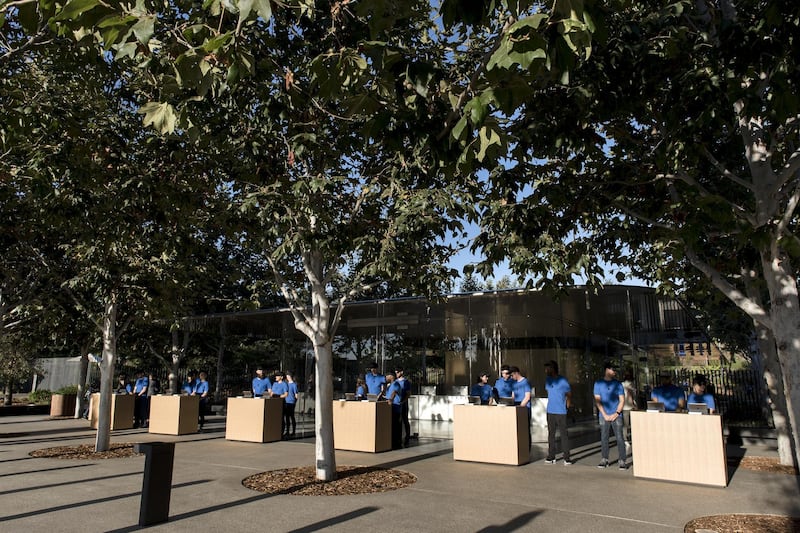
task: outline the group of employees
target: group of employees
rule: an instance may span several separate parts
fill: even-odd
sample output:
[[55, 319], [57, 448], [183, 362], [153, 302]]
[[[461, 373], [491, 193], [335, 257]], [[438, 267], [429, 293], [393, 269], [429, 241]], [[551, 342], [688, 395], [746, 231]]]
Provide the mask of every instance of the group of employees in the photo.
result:
[[372, 362], [363, 380], [357, 379], [355, 399], [364, 399], [371, 395], [379, 401], [386, 401], [392, 406], [391, 440], [393, 449], [398, 449], [409, 446], [412, 437], [409, 416], [409, 407], [408, 402], [411, 392], [411, 383], [405, 376], [403, 367], [396, 366], [393, 372], [382, 374], [378, 373], [378, 366]]
[[[118, 394], [131, 394], [135, 396], [134, 407], [134, 428], [149, 427], [150, 409], [150, 397], [160, 392], [158, 381], [151, 372], [147, 375], [142, 371], [138, 371], [133, 386], [129, 383], [125, 374], [119, 375], [117, 386], [114, 392]], [[199, 417], [198, 421], [201, 431], [205, 422], [205, 414], [208, 404], [210, 391], [206, 372], [200, 372], [196, 380], [193, 373], [188, 373], [186, 379], [181, 388], [181, 392], [186, 395], [200, 396]]]
[[281, 429], [282, 440], [294, 437], [296, 433], [296, 427], [295, 410], [298, 394], [298, 387], [292, 372], [284, 372], [279, 370], [274, 373], [272, 382], [264, 373], [263, 368], [258, 368], [255, 376], [252, 381], [252, 392], [254, 398], [283, 398]]
[[[627, 469], [627, 449], [629, 445], [630, 411], [637, 408], [636, 393], [631, 372], [627, 371], [622, 382], [617, 379], [616, 367], [612, 362], [606, 362], [603, 367], [603, 378], [594, 382], [593, 392], [601, 433], [601, 460], [598, 468], [607, 468], [609, 464], [609, 441], [612, 430], [618, 443], [618, 467], [623, 470]], [[548, 399], [547, 406], [548, 448], [545, 463], [556, 464], [556, 441], [560, 440], [564, 466], [574, 464], [570, 456], [570, 446], [567, 425], [567, 411], [571, 407], [572, 395], [570, 382], [559, 373], [559, 366], [555, 360], [545, 362], [545, 385]], [[515, 405], [527, 407], [530, 416], [532, 388], [518, 367], [503, 365], [499, 377], [493, 386], [489, 384], [490, 376], [489, 372], [482, 372], [470, 391], [470, 396], [479, 397], [482, 405], [498, 404], [501, 398], [511, 398]], [[660, 373], [661, 385], [653, 389], [650, 399], [663, 403], [666, 412], [681, 412], [689, 403], [706, 404], [709, 413], [716, 413], [715, 397], [706, 390], [707, 381], [704, 375], [697, 374], [693, 379], [692, 389], [687, 398], [683, 389], [672, 384], [671, 372]]]

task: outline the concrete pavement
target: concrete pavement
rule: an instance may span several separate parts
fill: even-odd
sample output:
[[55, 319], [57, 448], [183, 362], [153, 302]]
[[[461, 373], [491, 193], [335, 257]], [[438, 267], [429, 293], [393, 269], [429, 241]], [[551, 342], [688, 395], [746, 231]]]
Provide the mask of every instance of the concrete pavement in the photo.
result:
[[[365, 495], [317, 497], [284, 495], [269, 496], [246, 489], [241, 482], [245, 477], [263, 471], [314, 464], [314, 442], [312, 438], [263, 444], [225, 441], [223, 417], [210, 418], [204, 433], [177, 437], [147, 434], [143, 429], [112, 432], [112, 442], [176, 441], [169, 522], [146, 529], [174, 532], [222, 531], [229, 532], [271, 531], [282, 532], [338, 531], [475, 532], [538, 531], [579, 532], [680, 532], [688, 521], [699, 516], [728, 513], [770, 513], [800, 516], [800, 490], [796, 476], [730, 469], [729, 486], [725, 489], [634, 478], [632, 470], [598, 469], [600, 443], [585, 440], [573, 452], [575, 466], [545, 465], [542, 434], [535, 432], [530, 464], [516, 467], [453, 461], [447, 424], [429, 427], [419, 423], [419, 444], [402, 450], [376, 454], [338, 451], [338, 465], [378, 465], [412, 472], [419, 479], [413, 486], [396, 491]], [[44, 416], [0, 417], [0, 532], [117, 532], [137, 530], [144, 457], [102, 460], [68, 460], [31, 458], [28, 452], [47, 447], [93, 442], [94, 434], [85, 420], [54, 419]], [[775, 455], [775, 450], [753, 446], [733, 451], [753, 455]], [[617, 451], [612, 448], [612, 463]]]

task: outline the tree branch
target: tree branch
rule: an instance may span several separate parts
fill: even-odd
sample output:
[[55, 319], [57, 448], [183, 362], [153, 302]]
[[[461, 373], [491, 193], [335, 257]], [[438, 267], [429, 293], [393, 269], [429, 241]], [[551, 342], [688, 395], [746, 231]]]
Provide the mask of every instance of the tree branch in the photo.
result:
[[772, 330], [772, 322], [769, 315], [762, 306], [744, 294], [734, 286], [715, 269], [697, 255], [691, 247], [687, 245], [685, 248], [685, 253], [687, 258], [692, 265], [709, 279], [715, 287], [719, 290], [738, 307], [755, 321], [762, 325], [766, 328]]

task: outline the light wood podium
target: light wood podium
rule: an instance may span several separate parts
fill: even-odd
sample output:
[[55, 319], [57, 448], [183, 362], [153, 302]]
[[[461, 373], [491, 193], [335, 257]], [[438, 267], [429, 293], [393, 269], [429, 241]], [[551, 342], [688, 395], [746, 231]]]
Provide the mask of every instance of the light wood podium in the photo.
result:
[[[133, 428], [134, 422], [134, 410], [135, 396], [128, 394], [112, 394], [111, 401], [111, 422], [110, 429], [113, 430]], [[100, 393], [93, 393], [90, 398], [90, 402], [88, 418], [91, 428], [97, 429], [98, 425], [98, 415], [100, 399]]]
[[392, 407], [386, 402], [346, 401], [334, 400], [333, 405], [333, 424], [335, 449], [376, 453], [391, 450], [391, 425]]
[[631, 411], [631, 424], [634, 476], [639, 477], [726, 487], [728, 479], [726, 458], [723, 438], [721, 417], [717, 415], [693, 415], [682, 413], [671, 413]]
[[254, 398], [232, 397], [227, 399], [226, 432], [225, 439], [230, 440], [265, 443], [281, 440], [281, 425], [284, 399], [280, 398]]
[[453, 427], [453, 455], [455, 460], [514, 465], [520, 465], [530, 462], [529, 438], [529, 415], [526, 407], [506, 406], [455, 405]]
[[180, 435], [198, 432], [199, 402], [201, 397], [197, 396], [173, 395], [155, 395], [150, 397], [149, 433]]

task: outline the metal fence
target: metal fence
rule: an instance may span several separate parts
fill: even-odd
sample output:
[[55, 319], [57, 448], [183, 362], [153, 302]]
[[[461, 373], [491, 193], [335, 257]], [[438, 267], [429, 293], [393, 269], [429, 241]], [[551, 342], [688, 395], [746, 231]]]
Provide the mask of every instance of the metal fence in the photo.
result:
[[[708, 382], [707, 391], [714, 395], [719, 412], [723, 415], [727, 423], [734, 422], [742, 422], [760, 424], [772, 426], [772, 420], [766, 420], [765, 401], [761, 384], [763, 377], [753, 370], [748, 369], [738, 370], [724, 369], [710, 369], [696, 370], [682, 369], [672, 370], [673, 383], [683, 388], [687, 394], [691, 392], [692, 382], [695, 375], [701, 374], [705, 376]], [[658, 385], [658, 371], [650, 375], [655, 382], [647, 384], [650, 389]]]

